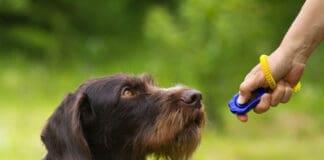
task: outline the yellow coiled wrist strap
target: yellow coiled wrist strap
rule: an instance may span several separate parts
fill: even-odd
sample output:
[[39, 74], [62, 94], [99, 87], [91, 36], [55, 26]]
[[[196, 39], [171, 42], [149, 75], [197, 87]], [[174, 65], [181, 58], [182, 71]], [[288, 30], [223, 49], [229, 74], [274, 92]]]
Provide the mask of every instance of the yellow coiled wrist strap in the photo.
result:
[[[268, 62], [268, 56], [266, 55], [261, 55], [260, 58], [260, 64], [265, 77], [266, 81], [268, 84], [270, 88], [270, 89], [274, 90], [276, 87], [276, 82], [272, 75]], [[294, 92], [298, 92], [301, 88], [301, 82], [298, 82], [296, 86], [293, 88]]]

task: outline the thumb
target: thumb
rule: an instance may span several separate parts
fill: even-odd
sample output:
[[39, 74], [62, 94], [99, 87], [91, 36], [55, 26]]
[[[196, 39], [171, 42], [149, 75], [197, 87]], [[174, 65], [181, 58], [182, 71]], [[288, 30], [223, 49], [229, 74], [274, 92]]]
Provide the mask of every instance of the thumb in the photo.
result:
[[261, 80], [264, 79], [263, 74], [259, 72], [260, 73], [255, 73], [252, 75], [250, 75], [241, 83], [239, 91], [239, 96], [237, 101], [239, 104], [243, 104], [247, 102], [251, 98], [252, 92], [261, 87], [265, 83]]

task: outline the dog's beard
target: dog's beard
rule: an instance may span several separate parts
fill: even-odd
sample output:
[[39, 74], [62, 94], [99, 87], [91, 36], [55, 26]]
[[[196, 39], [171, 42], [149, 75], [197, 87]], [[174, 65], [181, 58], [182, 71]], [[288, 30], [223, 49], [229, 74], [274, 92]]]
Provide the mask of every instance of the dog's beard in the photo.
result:
[[160, 106], [161, 110], [160, 114], [157, 117], [153, 126], [151, 126], [149, 130], [142, 134], [141, 141], [143, 146], [144, 145], [147, 150], [152, 153], [157, 157], [163, 157], [167, 159], [179, 160], [186, 159], [190, 158], [192, 154], [195, 150], [200, 142], [201, 136], [201, 128], [204, 126], [206, 117], [203, 107], [197, 108], [191, 108], [187, 106], [182, 106], [180, 101], [174, 104], [166, 103], [164, 102], [162, 106]]

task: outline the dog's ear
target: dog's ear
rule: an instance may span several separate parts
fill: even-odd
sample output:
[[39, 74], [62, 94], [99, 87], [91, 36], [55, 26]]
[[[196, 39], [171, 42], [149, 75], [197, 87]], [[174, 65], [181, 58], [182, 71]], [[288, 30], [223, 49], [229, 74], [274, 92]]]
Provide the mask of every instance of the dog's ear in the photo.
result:
[[[85, 93], [78, 93], [68, 95], [50, 118], [49, 119], [41, 134], [41, 138], [47, 149], [48, 153], [45, 159], [78, 160], [90, 160], [91, 156], [89, 148], [83, 132], [83, 123], [90, 123], [94, 117], [94, 113], [91, 108], [88, 97]], [[81, 117], [84, 117], [82, 121], [81, 123]]]
[[75, 115], [76, 121], [74, 122], [78, 122], [80, 126], [80, 122], [82, 125], [82, 127], [86, 127], [91, 125], [94, 120], [96, 116], [94, 111], [93, 108], [92, 108], [87, 95], [84, 93], [80, 95], [79, 94], [80, 98], [79, 101], [76, 102], [79, 104], [73, 105], [77, 107], [78, 112], [73, 112], [75, 113], [79, 113], [79, 115]]

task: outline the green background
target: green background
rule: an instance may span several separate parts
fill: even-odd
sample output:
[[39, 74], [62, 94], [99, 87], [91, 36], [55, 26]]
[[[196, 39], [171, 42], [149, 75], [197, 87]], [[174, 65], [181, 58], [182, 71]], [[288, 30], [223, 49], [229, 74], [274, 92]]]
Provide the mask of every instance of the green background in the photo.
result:
[[47, 119], [66, 94], [73, 91], [84, 81], [91, 78], [118, 73], [151, 73], [160, 86], [169, 87], [180, 83], [199, 89], [202, 93], [209, 120], [203, 134], [202, 142], [194, 155], [193, 160], [216, 160], [293, 159], [297, 160], [312, 159], [316, 160], [324, 157], [324, 113], [323, 86], [324, 82], [323, 69], [324, 48], [320, 46], [309, 60], [302, 80], [303, 86], [301, 92], [293, 96], [289, 103], [280, 105], [261, 115], [250, 112], [250, 119], [248, 123], [241, 123], [227, 110], [227, 101], [238, 91], [238, 87], [245, 75], [258, 61], [259, 54], [269, 54], [279, 45], [282, 38], [300, 9], [304, 1], [300, 0], [175, 0], [69, 0], [0, 0], [0, 160], [20, 159], [29, 160], [40, 159], [46, 152], [39, 138], [41, 130]]

